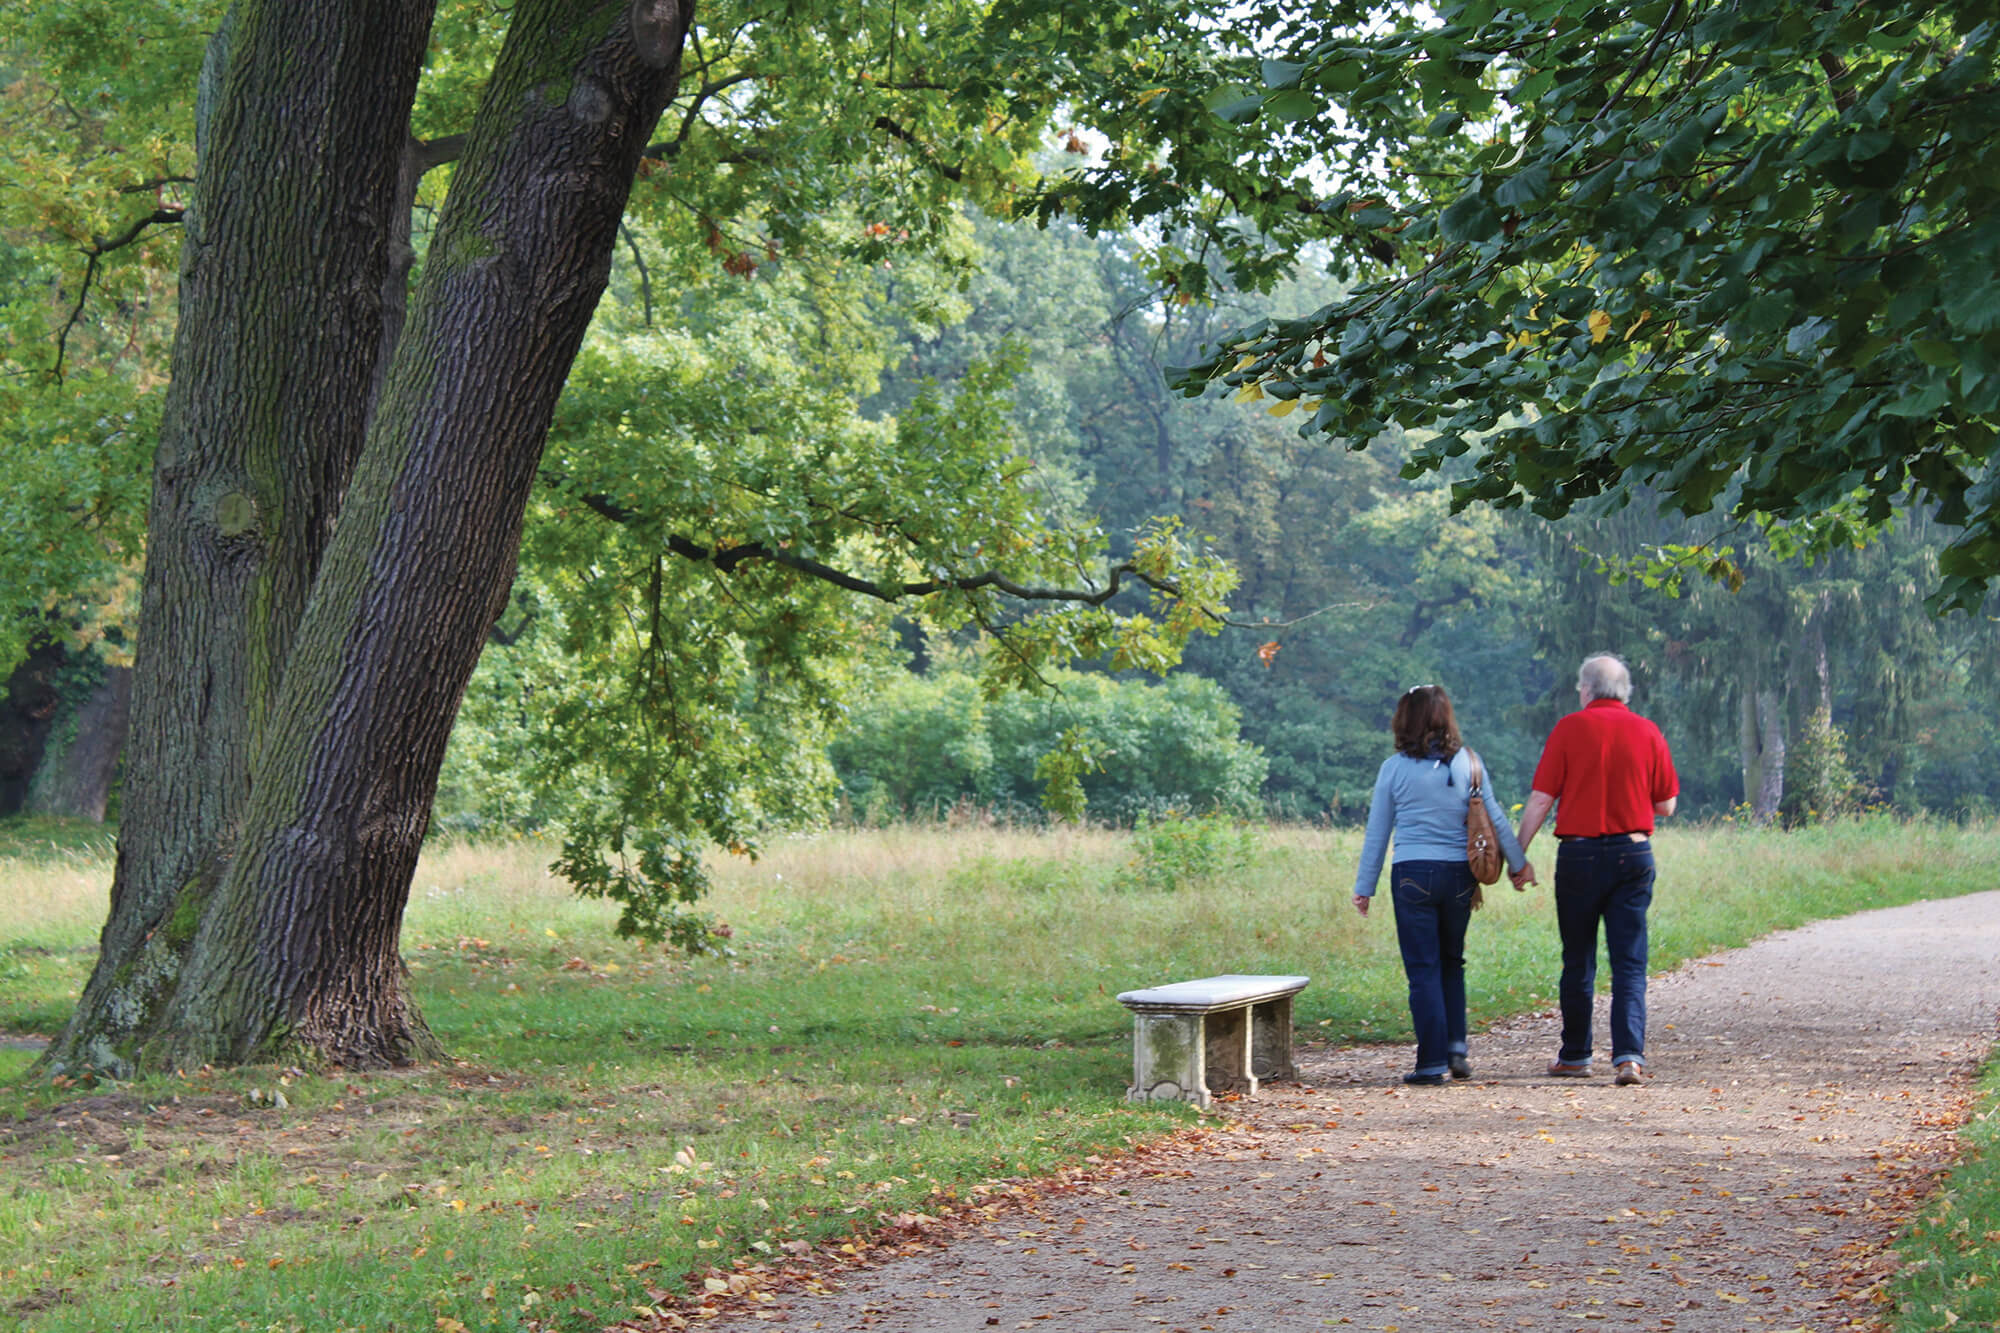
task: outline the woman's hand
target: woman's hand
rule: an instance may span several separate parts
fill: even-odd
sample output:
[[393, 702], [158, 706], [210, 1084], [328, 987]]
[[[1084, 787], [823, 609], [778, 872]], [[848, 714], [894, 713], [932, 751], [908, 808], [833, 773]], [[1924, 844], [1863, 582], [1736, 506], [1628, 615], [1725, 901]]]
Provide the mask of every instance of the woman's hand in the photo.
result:
[[1364, 917], [1368, 916], [1371, 899], [1368, 895], [1354, 894], [1353, 903], [1358, 913]]
[[1525, 862], [1520, 870], [1510, 873], [1510, 880], [1515, 891], [1525, 891], [1527, 886], [1538, 883], [1532, 862]]

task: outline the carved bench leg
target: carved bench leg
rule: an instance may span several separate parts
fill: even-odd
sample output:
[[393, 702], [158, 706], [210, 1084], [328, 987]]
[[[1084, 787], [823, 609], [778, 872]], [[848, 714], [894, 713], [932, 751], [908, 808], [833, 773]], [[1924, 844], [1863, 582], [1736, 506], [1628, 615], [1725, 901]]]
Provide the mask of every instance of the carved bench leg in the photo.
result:
[[1208, 1088], [1211, 1093], [1230, 1092], [1254, 1096], [1258, 1080], [1252, 1067], [1249, 1014], [1246, 1007], [1213, 1011], [1207, 1014], [1205, 1039]]
[[1205, 1108], [1210, 1103], [1206, 1077], [1206, 1050], [1202, 1015], [1135, 1013], [1134, 1048], [1134, 1082], [1127, 1095], [1130, 1100], [1189, 1100]]
[[1286, 996], [1253, 1006], [1251, 1018], [1251, 1068], [1257, 1080], [1297, 1080], [1293, 1054], [1292, 998]]

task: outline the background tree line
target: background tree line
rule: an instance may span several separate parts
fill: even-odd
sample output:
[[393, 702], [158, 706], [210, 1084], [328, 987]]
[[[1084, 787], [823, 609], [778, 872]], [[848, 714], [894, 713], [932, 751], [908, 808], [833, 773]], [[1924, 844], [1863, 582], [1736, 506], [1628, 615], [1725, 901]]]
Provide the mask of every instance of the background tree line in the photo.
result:
[[[979, 636], [821, 604], [832, 627], [811, 640], [831, 711], [817, 723], [746, 677], [696, 706], [714, 752], [754, 776], [757, 818], [810, 824], [835, 793], [854, 812], [925, 814], [963, 801], [1021, 818], [1040, 817], [1038, 762], [1071, 727], [1082, 726], [1099, 750], [1085, 786], [1096, 818], [1216, 807], [1309, 819], [1361, 817], [1395, 696], [1411, 682], [1444, 682], [1510, 798], [1524, 794], [1542, 733], [1568, 704], [1568, 663], [1604, 646], [1632, 659], [1646, 707], [1676, 740], [1691, 813], [1806, 819], [1864, 804], [1970, 816], [2000, 805], [2000, 738], [1992, 614], [1929, 614], [1944, 536], [1921, 509], [1904, 509], [1865, 544], [1802, 557], [1755, 528], [1661, 515], [1644, 498], [1553, 522], [1481, 509], [1450, 513], [1450, 474], [1404, 479], [1410, 446], [1393, 431], [1356, 453], [1305, 437], [1265, 403], [1177, 395], [1167, 380], [1223, 331], [1259, 310], [1324, 304], [1341, 286], [1309, 273], [1268, 295], [1239, 293], [1217, 272], [1208, 302], [1187, 302], [1151, 277], [1160, 247], [1143, 236], [1009, 222], [972, 210], [939, 251], [844, 276], [728, 275], [664, 310], [649, 287], [674, 257], [639, 235], [600, 317], [602, 333], [565, 399], [559, 432], [633, 431], [634, 375], [656, 414], [698, 418], [759, 366], [802, 366], [799, 329], [820, 329], [816, 368], [787, 395], [737, 405], [784, 450], [804, 438], [891, 427], [939, 391], [1002, 365], [969, 415], [1000, 414], [1037, 502], [1068, 520], [1101, 523], [1117, 551], [1159, 514], [1173, 514], [1240, 573], [1238, 628], [1191, 645], [1177, 683], [1159, 687], [1115, 671], [1096, 684], [1069, 677], [1016, 702], [984, 700], [975, 680]], [[616, 602], [634, 578], [577, 578], [577, 528], [550, 509], [530, 529], [527, 566], [487, 649], [446, 766], [438, 813], [443, 830], [554, 827], [580, 748], [557, 739], [580, 681], [614, 670]], [[100, 818], [111, 808], [129, 677], [130, 571], [100, 560], [98, 578], [18, 627], [0, 746], [0, 807]], [[671, 619], [692, 642], [753, 632], [699, 627], [718, 599], [692, 587]], [[1133, 727], [1185, 739], [1178, 752], [1132, 741]], [[562, 596], [597, 599], [589, 618], [563, 609]], [[102, 500], [92, 524], [117, 531], [118, 513]]]
[[[1583, 654], [1609, 647], [1632, 660], [1644, 709], [1667, 728], [1682, 763], [1687, 812], [1805, 821], [1870, 805], [1969, 817], [2000, 802], [1994, 619], [1990, 613], [1935, 616], [1925, 607], [1946, 537], [1920, 508], [1902, 509], [1863, 544], [1805, 553], [1753, 525], [1662, 515], [1647, 495], [1583, 508], [1558, 522], [1481, 508], [1450, 513], [1449, 485], [1472, 467], [1408, 480], [1409, 443], [1391, 431], [1356, 453], [1299, 433], [1295, 416], [1219, 394], [1192, 400], [1169, 389], [1168, 377], [1249, 311], [1321, 305], [1341, 289], [1331, 277], [1301, 278], [1266, 296], [1233, 291], [1225, 274], [1210, 275], [1213, 302], [1186, 302], [1146, 275], [1158, 249], [1137, 232], [1089, 236], [1070, 226], [1039, 228], [972, 213], [965, 224], [966, 279], [917, 320], [886, 320], [884, 369], [864, 413], [892, 420], [929, 389], [1001, 359], [1016, 366], [1001, 403], [1046, 504], [1100, 522], [1114, 540], [1170, 513], [1239, 571], [1232, 629], [1194, 642], [1166, 685], [1126, 672], [1053, 679], [1054, 688], [1011, 701], [984, 699], [975, 680], [978, 634], [940, 634], [908, 621], [874, 625], [853, 698], [826, 749], [850, 814], [935, 814], [961, 802], [1020, 819], [1041, 814], [1036, 762], [1074, 725], [1092, 735], [1100, 764], [1086, 782], [1095, 818], [1217, 807], [1293, 818], [1361, 818], [1396, 696], [1412, 682], [1444, 682], [1509, 799], [1523, 800], [1543, 734], [1573, 703], [1570, 672]], [[495, 706], [474, 700], [447, 775], [447, 820], [465, 828], [535, 818], [508, 766], [531, 744], [494, 744]], [[484, 677], [512, 691], [519, 647], [493, 646]], [[1184, 737], [1177, 751], [1140, 737]], [[884, 296], [907, 280], [889, 272]]]

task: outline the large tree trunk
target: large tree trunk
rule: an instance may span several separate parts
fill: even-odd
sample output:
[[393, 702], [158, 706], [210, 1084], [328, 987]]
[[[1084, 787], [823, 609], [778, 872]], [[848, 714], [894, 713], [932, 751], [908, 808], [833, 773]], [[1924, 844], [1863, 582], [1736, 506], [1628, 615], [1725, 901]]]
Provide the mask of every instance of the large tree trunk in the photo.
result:
[[174, 988], [196, 924], [225, 868], [294, 635], [361, 442], [383, 316], [380, 301], [390, 210], [430, 19], [429, 7], [400, 0], [347, 0], [304, 6], [241, 0], [221, 27], [205, 78], [198, 185], [186, 220], [173, 370], [156, 456], [117, 867], [98, 963], [72, 1020], [47, 1056], [54, 1065], [126, 1068], [148, 1037]]
[[522, 0], [512, 21], [360, 450], [383, 337], [383, 294], [410, 105], [429, 21], [428, 6], [384, 0], [305, 6], [241, 0], [188, 245], [174, 393], [160, 449], [118, 884], [96, 975], [49, 1063], [119, 1069], [307, 1054], [353, 1064], [401, 1063], [436, 1049], [407, 996], [396, 939], [447, 735], [482, 640], [509, 587], [520, 526], [553, 406], [602, 289], [630, 180], [671, 87], [689, 13], [666, 3]]

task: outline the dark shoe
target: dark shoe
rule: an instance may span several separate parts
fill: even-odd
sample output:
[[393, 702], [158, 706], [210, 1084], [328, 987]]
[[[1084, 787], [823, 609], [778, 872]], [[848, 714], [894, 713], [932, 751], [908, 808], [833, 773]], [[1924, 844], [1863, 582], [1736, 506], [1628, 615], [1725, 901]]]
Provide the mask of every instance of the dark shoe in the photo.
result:
[[1436, 1086], [1443, 1085], [1446, 1081], [1446, 1075], [1434, 1073], [1412, 1073], [1402, 1075], [1402, 1082], [1408, 1085], [1429, 1086]]
[[1472, 1069], [1466, 1056], [1462, 1054], [1453, 1054], [1448, 1058], [1450, 1078], [1457, 1080], [1466, 1080], [1472, 1078]]
[[1558, 1059], [1549, 1064], [1547, 1072], [1551, 1077], [1578, 1078], [1590, 1077], [1592, 1072], [1590, 1062], [1568, 1062]]
[[1629, 1060], [1617, 1063], [1616, 1070], [1615, 1083], [1620, 1086], [1630, 1086], [1638, 1084], [1646, 1077], [1644, 1067], [1639, 1062]]

